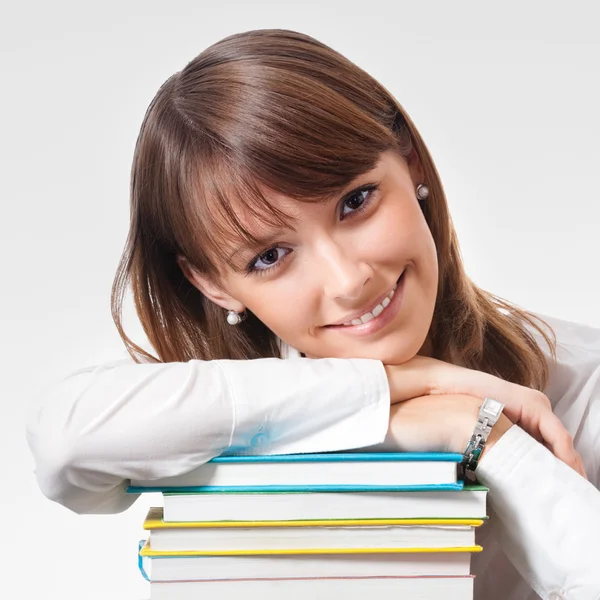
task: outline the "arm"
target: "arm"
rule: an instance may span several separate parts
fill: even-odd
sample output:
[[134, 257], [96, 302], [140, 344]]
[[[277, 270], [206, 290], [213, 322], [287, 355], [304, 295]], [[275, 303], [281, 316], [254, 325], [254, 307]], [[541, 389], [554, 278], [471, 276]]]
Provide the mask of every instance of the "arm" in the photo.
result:
[[517, 426], [513, 426], [481, 460], [476, 472], [480, 482], [490, 488], [489, 501], [493, 514], [488, 525], [491, 535], [497, 539], [504, 552], [521, 575], [542, 598], [550, 598], [552, 591], [572, 600], [598, 600], [600, 596], [600, 490], [555, 457], [552, 453]]
[[[504, 412], [507, 417], [539, 441], [544, 442], [552, 453], [586, 478], [586, 474], [581, 457], [574, 447], [572, 436], [557, 415], [553, 413], [552, 406], [547, 396], [540, 391], [506, 381], [487, 373], [458, 366], [438, 360], [417, 356], [406, 363], [399, 365], [386, 365], [392, 398], [392, 403], [425, 395], [466, 395], [481, 399], [489, 396], [505, 404]], [[396, 389], [399, 384], [402, 388], [400, 396], [396, 398]], [[424, 384], [425, 390], [418, 391], [417, 384]], [[412, 394], [407, 395], [406, 391], [412, 387]]]
[[[490, 512], [489, 535], [496, 538], [506, 555], [530, 586], [544, 599], [552, 598], [551, 592], [558, 592], [570, 600], [600, 600], [600, 570], [597, 565], [600, 554], [600, 492], [594, 485], [552, 454], [548, 449], [503, 415], [491, 431], [476, 472], [479, 481], [490, 488], [489, 497]], [[453, 394], [449, 395], [429, 395], [392, 405], [389, 430], [385, 442], [375, 448], [385, 451], [397, 449], [411, 451], [438, 451], [463, 452], [474, 427], [480, 401], [470, 396]], [[590, 429], [600, 427], [600, 414], [591, 409], [585, 425]], [[589, 431], [589, 437], [600, 440], [599, 432]], [[593, 463], [598, 460], [586, 453], [583, 457]]]
[[27, 438], [35, 460], [38, 485], [47, 497], [79, 513], [107, 513], [124, 511], [137, 497], [124, 493], [129, 478], [150, 480], [184, 473], [233, 447], [249, 447], [261, 442], [254, 452], [264, 454], [331, 451], [377, 444], [385, 437], [389, 419], [389, 390], [385, 372], [379, 361], [363, 359], [300, 359], [282, 360], [273, 358], [249, 361], [190, 361], [186, 363], [137, 364], [128, 359], [76, 371], [52, 386], [31, 411], [28, 421]]
[[[490, 385], [487, 379], [480, 385], [481, 374], [456, 367], [456, 376], [449, 376], [450, 365], [419, 357], [402, 365], [383, 367], [379, 361], [364, 359], [265, 359], [250, 361], [190, 361], [186, 363], [137, 364], [128, 359], [76, 371], [48, 389], [28, 418], [28, 441], [34, 456], [39, 486], [46, 496], [79, 513], [122, 512], [137, 499], [124, 493], [129, 478], [150, 480], [185, 473], [229, 449], [249, 449], [256, 454], [316, 452], [373, 446], [384, 440], [390, 419], [389, 404], [464, 386], [473, 394], [480, 389], [471, 390], [474, 376], [478, 386], [487, 389]], [[400, 436], [397, 449], [410, 449], [414, 428]], [[437, 444], [436, 432], [433, 439], [421, 435], [416, 443]]]

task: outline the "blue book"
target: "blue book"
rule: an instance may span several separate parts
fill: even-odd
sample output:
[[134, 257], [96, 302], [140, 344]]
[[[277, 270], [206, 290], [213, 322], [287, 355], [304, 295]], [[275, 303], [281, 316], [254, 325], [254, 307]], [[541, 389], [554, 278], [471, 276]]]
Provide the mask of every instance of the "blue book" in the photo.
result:
[[457, 467], [463, 456], [455, 453], [324, 453], [320, 454], [305, 454], [258, 456], [223, 456], [215, 458], [187, 473], [151, 481], [131, 480], [127, 493], [162, 492], [224, 493], [231, 492], [325, 492], [398, 491], [460, 491], [464, 483], [459, 480]]

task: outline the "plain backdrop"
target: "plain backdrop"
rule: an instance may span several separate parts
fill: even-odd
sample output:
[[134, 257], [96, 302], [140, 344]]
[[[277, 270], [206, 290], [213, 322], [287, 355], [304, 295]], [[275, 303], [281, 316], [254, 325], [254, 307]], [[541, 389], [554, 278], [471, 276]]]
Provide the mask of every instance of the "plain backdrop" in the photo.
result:
[[[600, 87], [599, 11], [595, 2], [391, 2], [176, 2], [70, 2], [3, 2], [0, 37], [1, 307], [1, 489], [0, 598], [141, 600], [150, 594], [137, 570], [136, 552], [146, 508], [162, 499], [154, 495], [143, 498], [122, 515], [78, 516], [43, 497], [35, 482], [33, 461], [24, 438], [25, 408], [49, 382], [74, 368], [125, 355], [109, 312], [110, 288], [128, 228], [128, 186], [132, 152], [144, 112], [162, 82], [210, 44], [232, 33], [259, 28], [286, 28], [308, 33], [332, 46], [375, 76], [393, 93], [415, 121], [431, 151], [445, 185], [468, 272], [479, 285], [528, 309], [600, 327], [599, 239]], [[131, 310], [127, 326], [135, 339], [143, 340]]]

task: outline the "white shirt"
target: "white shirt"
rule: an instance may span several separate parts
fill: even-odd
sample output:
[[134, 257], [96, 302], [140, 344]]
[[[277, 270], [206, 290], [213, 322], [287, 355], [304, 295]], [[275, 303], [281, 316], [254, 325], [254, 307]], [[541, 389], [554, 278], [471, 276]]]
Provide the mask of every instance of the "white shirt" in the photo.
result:
[[[124, 492], [128, 479], [153, 479], [182, 474], [233, 447], [251, 447], [254, 453], [269, 454], [332, 451], [370, 446], [382, 442], [388, 429], [390, 397], [386, 374], [380, 361], [365, 359], [305, 359], [292, 356], [287, 360], [267, 359], [248, 361], [190, 361], [186, 363], [136, 364], [129, 358], [79, 370], [56, 382], [33, 407], [28, 422], [27, 438], [36, 462], [36, 477], [44, 495], [79, 513], [114, 513], [127, 509], [137, 498]], [[489, 503], [490, 520], [477, 531], [477, 540], [485, 550], [472, 556], [477, 600], [535, 600], [539, 596], [549, 600], [600, 600], [600, 342], [600, 330], [547, 318], [557, 335], [557, 364], [551, 368], [550, 383], [545, 391], [583, 457], [589, 483], [555, 457], [515, 424], [490, 450], [477, 468], [479, 480], [490, 488]]]

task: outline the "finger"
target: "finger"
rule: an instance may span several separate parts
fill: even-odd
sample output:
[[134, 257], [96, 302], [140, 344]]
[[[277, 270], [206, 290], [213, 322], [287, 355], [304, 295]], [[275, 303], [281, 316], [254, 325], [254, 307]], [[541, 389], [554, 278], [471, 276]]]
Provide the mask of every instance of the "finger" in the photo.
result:
[[568, 464], [573, 465], [575, 461], [575, 457], [576, 453], [573, 444], [573, 439], [559, 418], [551, 412], [548, 412], [539, 419], [539, 432], [555, 456]]
[[517, 386], [519, 393], [515, 394], [515, 385], [501, 380], [501, 384], [507, 386], [505, 390], [500, 390], [504, 394], [499, 397], [507, 400], [501, 400], [505, 403], [504, 412], [509, 419], [524, 429], [539, 442], [543, 442], [543, 437], [539, 431], [539, 421], [545, 415], [552, 412], [552, 406], [547, 396], [541, 392], [521, 386]]
[[587, 475], [585, 471], [585, 467], [581, 456], [578, 452], [577, 456], [578, 456], [579, 467], [579, 471], [583, 478], [584, 477], [587, 481]]
[[[541, 443], [547, 442], [554, 439], [559, 430], [556, 426], [555, 422], [546, 423], [546, 429], [549, 436], [543, 434], [540, 429], [541, 422], [549, 415], [553, 414], [551, 409], [541, 402], [532, 396], [531, 401], [525, 402], [513, 408], [511, 412], [512, 416], [511, 420], [516, 423], [537, 441]], [[560, 427], [563, 427], [559, 420]], [[504, 413], [507, 412], [505, 407]]]
[[553, 451], [551, 446], [545, 441], [540, 432], [538, 428], [533, 428], [532, 430], [528, 430], [526, 426], [522, 423], [519, 423], [519, 426], [524, 429], [537, 441], [543, 444], [551, 451]]
[[[555, 439], [545, 440], [544, 445], [558, 458], [573, 469], [584, 478], [588, 480], [581, 456], [575, 449], [573, 443], [573, 439], [557, 416], [552, 413], [552, 419], [553, 423], [549, 424], [546, 421], [550, 416], [540, 421], [540, 429], [544, 434], [544, 436], [549, 435], [555, 435]], [[551, 434], [547, 431], [553, 432]]]
[[[570, 458], [566, 460], [559, 459], [573, 469], [579, 474], [587, 480], [587, 476], [581, 456], [574, 450]], [[550, 452], [552, 452], [552, 448], [550, 444], [544, 441], [543, 444]]]
[[575, 450], [572, 437], [558, 418], [553, 413], [549, 413], [540, 420], [540, 429], [543, 433], [544, 437], [549, 436], [550, 439], [544, 439], [543, 444], [546, 447], [558, 458], [577, 472], [587, 480], [587, 476], [581, 455]]

